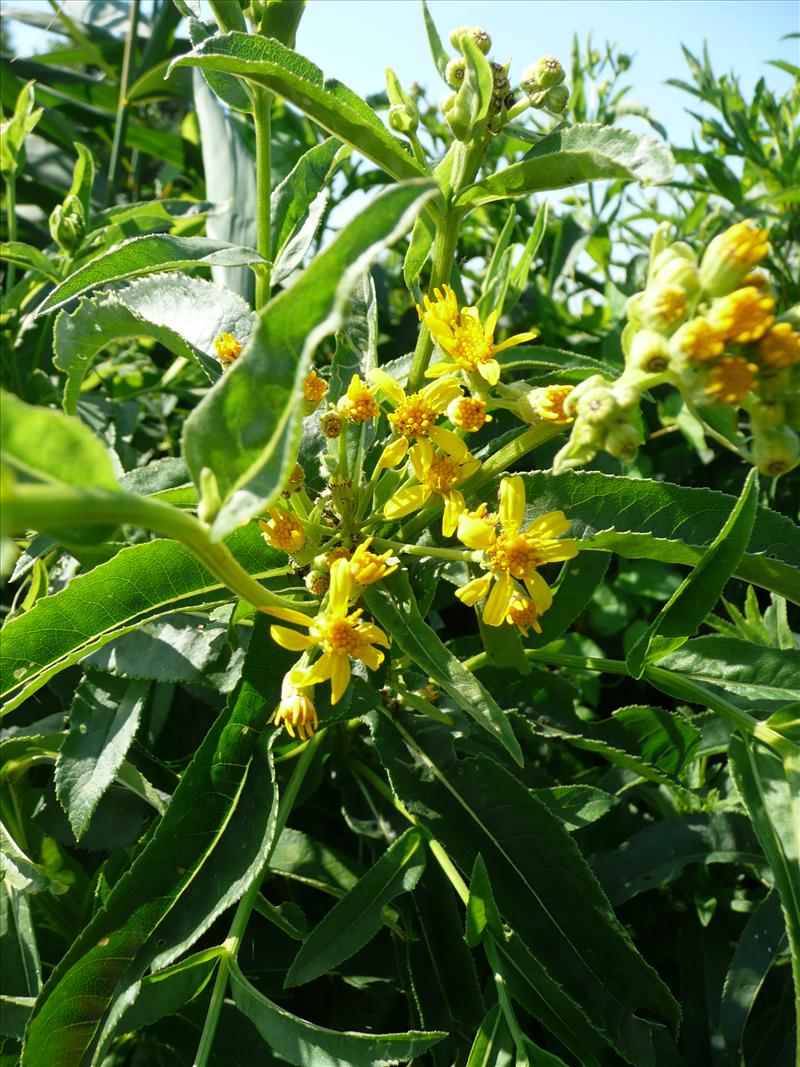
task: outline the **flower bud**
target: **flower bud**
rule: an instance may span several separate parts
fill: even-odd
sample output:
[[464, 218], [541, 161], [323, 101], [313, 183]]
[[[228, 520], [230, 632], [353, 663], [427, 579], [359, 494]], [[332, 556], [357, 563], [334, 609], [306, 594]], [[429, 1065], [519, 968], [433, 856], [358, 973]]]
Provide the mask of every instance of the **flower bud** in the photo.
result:
[[391, 129], [400, 134], [408, 134], [416, 131], [418, 124], [418, 112], [409, 108], [405, 105], [392, 105], [389, 110], [388, 117], [388, 122]]
[[306, 587], [311, 594], [317, 597], [323, 597], [328, 590], [330, 583], [329, 575], [325, 571], [314, 568], [312, 568], [306, 576], [305, 581]]
[[49, 227], [51, 236], [61, 249], [70, 254], [75, 252], [80, 244], [86, 228], [86, 220], [84, 208], [79, 198], [74, 195], [68, 195], [62, 204], [56, 205], [49, 218]]
[[681, 242], [675, 242], [657, 254], [651, 264], [648, 279], [648, 289], [652, 286], [680, 286], [686, 293], [691, 298], [698, 293], [700, 284], [696, 257], [691, 247]]
[[714, 238], [707, 247], [700, 266], [700, 278], [703, 289], [713, 296], [723, 296], [739, 286], [750, 270], [764, 259], [768, 251], [767, 231], [745, 221], [736, 224]]
[[303, 488], [305, 481], [305, 472], [301, 464], [296, 463], [292, 469], [287, 480], [286, 489], [290, 492], [298, 492]]
[[529, 95], [553, 88], [561, 84], [565, 78], [565, 73], [561, 64], [555, 57], [546, 55], [539, 58], [535, 63], [530, 65], [523, 70], [520, 80], [520, 86], [525, 93]]
[[546, 92], [541, 106], [556, 114], [561, 114], [566, 110], [569, 102], [570, 92], [567, 86], [563, 85], [558, 85]]
[[306, 376], [303, 382], [303, 389], [304, 411], [305, 415], [312, 414], [318, 407], [328, 390], [328, 385], [326, 381], [317, 375], [316, 371], [313, 368]]
[[620, 53], [617, 57], [617, 68], [619, 72], [624, 72], [628, 70], [632, 63], [632, 59], [628, 54]]
[[324, 436], [329, 439], [338, 438], [342, 430], [343, 420], [335, 411], [327, 411], [320, 419], [320, 428]]
[[617, 414], [618, 404], [613, 392], [605, 386], [599, 386], [588, 391], [581, 396], [578, 402], [578, 414], [581, 419], [594, 426], [602, 425]]
[[224, 370], [236, 361], [243, 351], [243, 346], [233, 334], [227, 333], [223, 333], [215, 339], [214, 344], [217, 357]]
[[784, 474], [793, 469], [800, 463], [800, 439], [796, 433], [787, 426], [782, 426], [754, 433], [752, 452], [753, 461], [761, 474], [774, 477]]
[[626, 362], [628, 367], [646, 374], [660, 374], [670, 369], [670, 356], [668, 343], [664, 336], [649, 329], [641, 329], [635, 335], [631, 344], [630, 355]]
[[682, 286], [674, 284], [663, 285], [657, 284], [646, 288], [635, 309], [639, 319], [645, 327], [663, 334], [671, 334], [687, 316], [687, 305], [686, 292]]
[[445, 72], [445, 82], [453, 89], [459, 89], [463, 83], [466, 72], [466, 63], [463, 57], [459, 56], [448, 63]]
[[603, 443], [604, 450], [616, 458], [629, 461], [634, 459], [643, 440], [639, 429], [630, 423], [625, 422], [613, 426], [608, 432]]
[[776, 401], [766, 402], [760, 398], [749, 407], [750, 420], [753, 430], [765, 431], [783, 425], [786, 417], [784, 405]]
[[452, 46], [463, 52], [463, 38], [468, 36], [484, 55], [488, 53], [491, 47], [491, 38], [487, 31], [479, 27], [461, 27], [451, 31], [449, 38]]

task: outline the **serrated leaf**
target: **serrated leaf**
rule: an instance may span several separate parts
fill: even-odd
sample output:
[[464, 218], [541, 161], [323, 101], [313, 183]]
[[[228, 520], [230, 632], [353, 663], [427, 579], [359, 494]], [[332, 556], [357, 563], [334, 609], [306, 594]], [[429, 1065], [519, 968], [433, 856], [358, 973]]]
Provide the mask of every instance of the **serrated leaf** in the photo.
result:
[[604, 790], [586, 785], [564, 785], [534, 789], [534, 795], [562, 820], [567, 831], [572, 832], [596, 821], [609, 812], [617, 802], [617, 798]]
[[173, 66], [192, 65], [202, 70], [234, 74], [271, 91], [299, 108], [330, 133], [351, 145], [398, 180], [418, 177], [424, 172], [400, 141], [389, 133], [366, 102], [341, 83], [333, 79], [326, 81], [320, 69], [304, 57], [270, 38], [234, 32], [210, 38], [173, 62]]
[[62, 311], [57, 317], [54, 329], [54, 364], [68, 375], [64, 390], [64, 409], [74, 414], [80, 395], [81, 384], [95, 357], [107, 347], [128, 338], [146, 338], [160, 343], [174, 354], [197, 362], [212, 383], [220, 377], [220, 365], [215, 356], [214, 339], [226, 332], [233, 334], [243, 346], [248, 341], [256, 318], [248, 305], [234, 293], [206, 281], [177, 274], [165, 274], [157, 278], [136, 280], [118, 289], [81, 300], [75, 312]]
[[470, 880], [469, 895], [466, 911], [466, 921], [465, 940], [470, 948], [475, 948], [482, 941], [486, 930], [501, 942], [505, 938], [500, 915], [495, 902], [494, 895], [486, 866], [479, 852], [475, 858]]
[[39, 306], [36, 313], [41, 315], [61, 307], [90, 290], [109, 283], [159, 272], [186, 269], [197, 266], [241, 266], [263, 262], [263, 258], [255, 250], [203, 237], [180, 237], [163, 234], [134, 237], [105, 252], [77, 270], [57, 286]]
[[797, 700], [800, 675], [800, 651], [792, 649], [775, 649], [737, 638], [705, 635], [689, 641], [662, 661], [664, 668], [687, 675], [709, 687], [724, 690], [728, 695], [740, 700], [751, 708], [755, 706], [775, 711], [776, 707]]
[[17, 844], [4, 825], [0, 822], [0, 872], [2, 876], [2, 882], [6, 884], [10, 892], [31, 894], [46, 891], [60, 895], [68, 890], [68, 885], [53, 878], [42, 865], [31, 860]]
[[116, 884], [105, 905], [89, 923], [51, 975], [38, 999], [27, 1032], [22, 1061], [23, 1067], [56, 1061], [67, 1067], [91, 1062], [110, 1036], [121, 1009], [131, 1004], [145, 971], [167, 966], [199, 937], [222, 911], [238, 900], [262, 866], [271, 846], [277, 818], [277, 797], [271, 755], [264, 730], [279, 696], [286, 659], [275, 654], [266, 663], [262, 647], [267, 638], [267, 619], [257, 619], [252, 650], [246, 662], [244, 680], [232, 704], [218, 718], [187, 769], [156, 832], [140, 852], [127, 875]]
[[371, 868], [325, 916], [311, 932], [296, 956], [286, 976], [285, 987], [302, 985], [330, 971], [356, 953], [378, 933], [383, 924], [382, 909], [397, 896], [414, 888], [425, 867], [426, 855], [421, 835], [412, 828], [397, 839]]
[[467, 187], [458, 197], [458, 205], [472, 208], [497, 200], [529, 195], [536, 192], [566, 188], [587, 181], [614, 179], [633, 180], [649, 184], [658, 184], [670, 181], [675, 163], [666, 144], [624, 129], [590, 124], [578, 124], [555, 132], [543, 138], [522, 160]]
[[269, 302], [261, 313], [249, 345], [230, 370], [205, 397], [186, 422], [183, 441], [184, 454], [195, 483], [199, 484], [202, 469], [208, 467], [215, 473], [223, 504], [212, 526], [211, 537], [220, 540], [246, 520], [261, 512], [277, 497], [296, 459], [302, 428], [303, 410], [297, 402], [313, 353], [320, 341], [338, 328], [353, 285], [375, 257], [409, 228], [417, 212], [436, 192], [431, 182], [413, 182], [389, 188], [348, 224], [303, 273], [296, 283]]
[[306, 217], [313, 202], [324, 188], [331, 174], [332, 166], [341, 146], [337, 138], [329, 138], [303, 154], [285, 179], [276, 186], [271, 195], [270, 215], [271, 260], [276, 263], [278, 255]]
[[466, 1067], [510, 1067], [514, 1053], [514, 1044], [499, 1005], [497, 1003], [486, 1015], [479, 1028], [471, 1047]]
[[253, 1023], [266, 1042], [281, 1056], [293, 1064], [304, 1067], [311, 1063], [316, 1067], [387, 1067], [413, 1059], [440, 1041], [446, 1034], [438, 1032], [411, 1032], [394, 1034], [373, 1034], [333, 1031], [303, 1020], [285, 1010], [258, 992], [244, 976], [236, 963], [230, 965], [231, 988], [236, 1005]]

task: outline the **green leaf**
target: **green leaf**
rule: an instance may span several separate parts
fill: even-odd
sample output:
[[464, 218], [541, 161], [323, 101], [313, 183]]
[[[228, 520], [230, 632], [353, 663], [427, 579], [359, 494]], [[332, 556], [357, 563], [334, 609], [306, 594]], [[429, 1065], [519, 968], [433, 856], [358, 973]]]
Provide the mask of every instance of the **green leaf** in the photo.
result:
[[641, 677], [648, 662], [657, 661], [683, 643], [695, 633], [717, 602], [750, 541], [756, 514], [758, 487], [757, 471], [753, 468], [748, 476], [740, 496], [722, 528], [690, 574], [683, 581], [633, 647], [625, 660], [632, 675], [637, 678]]
[[427, 5], [426, 0], [422, 0], [422, 7], [425, 26], [431, 53], [440, 76], [444, 79], [446, 69], [450, 59], [442, 44], [441, 39]]
[[470, 948], [475, 948], [483, 940], [484, 934], [487, 930], [497, 939], [501, 941], [505, 939], [501, 918], [494, 897], [487, 869], [482, 857], [478, 852], [473, 866], [469, 889], [469, 898], [467, 902], [465, 940]]
[[422, 1054], [447, 1035], [440, 1032], [415, 1032], [388, 1034], [374, 1034], [333, 1031], [303, 1020], [285, 1010], [259, 993], [245, 977], [235, 962], [230, 963], [231, 988], [236, 1005], [253, 1023], [263, 1038], [277, 1054], [298, 1067], [307, 1067], [310, 1062], [316, 1067], [385, 1067], [410, 1060]]
[[624, 129], [590, 124], [578, 124], [555, 132], [543, 138], [521, 161], [468, 186], [458, 197], [458, 205], [471, 208], [497, 200], [530, 195], [537, 192], [564, 188], [590, 181], [610, 178], [637, 181], [648, 184], [660, 184], [670, 180], [675, 164], [667, 145]]
[[495, 1004], [484, 1018], [472, 1044], [467, 1062], [465, 1067], [510, 1067], [514, 1053], [514, 1045], [499, 1004]]
[[[628, 558], [645, 558], [694, 565], [716, 537], [735, 505], [735, 498], [715, 491], [679, 486], [670, 483], [605, 475], [593, 472], [571, 471], [556, 475], [545, 472], [523, 474], [528, 501], [537, 502], [530, 510], [530, 516], [561, 508], [572, 523], [570, 534], [581, 539], [583, 549], [611, 551]], [[758, 507], [748, 549], [734, 575], [800, 603], [800, 539], [797, 526], [783, 515]]]
[[56, 268], [48, 258], [38, 249], [33, 246], [17, 241], [1, 241], [0, 246], [0, 257], [3, 261], [21, 266], [25, 269], [34, 271], [57, 283], [60, 279]]
[[756, 998], [776, 957], [786, 947], [786, 932], [778, 894], [773, 889], [758, 905], [751, 914], [737, 944], [724, 981], [720, 1005], [719, 1026], [727, 1055], [731, 1064], [742, 1062], [742, 1046], [746, 1024]]
[[763, 867], [764, 860], [748, 819], [739, 812], [697, 813], [657, 822], [636, 833], [594, 863], [594, 870], [613, 904], [620, 904], [647, 890], [667, 886], [690, 864], [712, 864], [719, 863]]
[[363, 873], [362, 868], [351, 859], [340, 854], [322, 842], [299, 831], [287, 828], [283, 830], [270, 857], [269, 866], [271, 871], [336, 896], [343, 896], [356, 884]]
[[223, 950], [216, 947], [193, 954], [182, 961], [143, 979], [141, 986], [134, 1002], [121, 1016], [117, 1029], [119, 1033], [133, 1032], [150, 1025], [167, 1015], [176, 1013], [201, 993], [213, 974]]
[[183, 440], [184, 454], [195, 483], [199, 485], [202, 469], [208, 467], [215, 473], [223, 503], [212, 527], [212, 538], [221, 539], [246, 520], [263, 511], [278, 495], [296, 459], [302, 428], [303, 410], [297, 402], [313, 353], [320, 341], [339, 327], [353, 285], [377, 255], [409, 228], [416, 214], [435, 192], [431, 182], [413, 182], [388, 189], [346, 226], [291, 287], [272, 299], [262, 311], [247, 349], [187, 419]]
[[521, 750], [505, 715], [491, 695], [477, 679], [444, 645], [423, 619], [406, 576], [399, 573], [385, 581], [365, 589], [364, 598], [370, 612], [405, 654], [438, 685], [448, 693], [459, 707], [495, 739], [518, 764], [522, 764]]
[[300, 225], [316, 197], [325, 187], [332, 173], [334, 161], [341, 146], [337, 138], [328, 138], [302, 155], [286, 178], [276, 186], [271, 195], [271, 219], [270, 226], [271, 248], [271, 258], [274, 264], [279, 254]]
[[[197, 605], [222, 603], [231, 599], [231, 593], [181, 545], [170, 540], [160, 539], [123, 548], [112, 559], [73, 579], [63, 590], [37, 601], [31, 610], [9, 621], [4, 628], [0, 666], [0, 693], [9, 696], [5, 711], [14, 709], [55, 675], [108, 642], [149, 620]], [[283, 575], [283, 555], [267, 547], [256, 528], [239, 531], [227, 545], [242, 565], [256, 578], [268, 576], [273, 568]]]
[[419, 177], [423, 172], [401, 141], [390, 134], [366, 102], [337, 80], [325, 80], [319, 68], [302, 56], [272, 39], [234, 32], [209, 38], [175, 61], [173, 66], [191, 65], [207, 71], [234, 74], [271, 91], [297, 107], [331, 134], [351, 145], [397, 180]]
[[127, 224], [135, 223], [145, 229], [169, 227], [184, 221], [203, 218], [209, 215], [215, 216], [221, 207], [209, 201], [198, 201], [190, 199], [165, 198], [158, 200], [140, 201], [114, 205], [93, 214], [86, 233], [86, 239], [92, 238], [92, 243], [112, 229], [122, 230]]
[[162, 234], [134, 237], [109, 250], [77, 270], [56, 287], [38, 307], [37, 316], [52, 311], [100, 285], [159, 272], [185, 269], [198, 266], [240, 266], [263, 262], [262, 258], [255, 250], [203, 237], [179, 237]]
[[140, 852], [127, 875], [116, 884], [103, 908], [92, 919], [51, 975], [40, 996], [29, 1025], [22, 1060], [23, 1067], [58, 1061], [66, 1067], [77, 1067], [102, 1053], [122, 1010], [133, 1001], [145, 972], [167, 966], [187, 949], [223, 911], [239, 899], [263, 865], [271, 845], [277, 818], [277, 791], [265, 728], [278, 699], [285, 660], [275, 654], [266, 662], [262, 650], [267, 639], [267, 619], [258, 618], [245, 668], [244, 679], [232, 706], [220, 715], [187, 769], [156, 832]]
[[26, 1024], [35, 1001], [35, 997], [12, 996], [4, 994], [0, 996], [0, 1032], [21, 1041], [23, 1037]]
[[31, 914], [31, 897], [29, 891], [15, 889], [5, 873], [0, 883], [0, 975], [5, 993], [14, 996], [36, 997], [41, 987], [41, 962]]
[[639, 956], [578, 849], [558, 818], [512, 775], [485, 756], [461, 760], [442, 768], [404, 727], [400, 730], [408, 749], [398, 742], [397, 725], [383, 715], [373, 718], [373, 732], [380, 755], [398, 797], [443, 846], [463, 870], [470, 870], [479, 851], [486, 863], [500, 916], [521, 938], [536, 966], [543, 969], [540, 982], [528, 964], [522, 967], [528, 982], [538, 983], [538, 995], [547, 1004], [553, 982], [605, 1040], [636, 1066], [653, 1063], [652, 1032], [641, 1016], [658, 1016], [677, 1026], [678, 1006], [651, 967]]
[[86, 831], [99, 801], [113, 781], [133, 740], [149, 690], [149, 684], [138, 680], [132, 681], [89, 673], [81, 681], [71, 705], [69, 732], [60, 749], [55, 772], [56, 795], [68, 816], [76, 839], [80, 840]]
[[661, 666], [689, 676], [712, 689], [723, 690], [750, 708], [756, 706], [772, 711], [797, 699], [800, 674], [800, 651], [792, 649], [777, 649], [736, 638], [705, 635], [688, 642], [663, 660]]
[[158, 277], [136, 280], [118, 289], [81, 300], [73, 314], [63, 310], [57, 317], [54, 329], [54, 364], [68, 375], [64, 390], [64, 407], [70, 414], [76, 411], [82, 381], [96, 356], [106, 348], [128, 338], [144, 338], [160, 343], [174, 354], [197, 362], [212, 383], [220, 377], [220, 365], [215, 355], [214, 340], [223, 333], [232, 333], [244, 346], [249, 339], [256, 318], [248, 305], [234, 293], [206, 281], [177, 274], [166, 274]]
[[604, 790], [586, 785], [564, 785], [533, 790], [536, 798], [546, 805], [562, 821], [569, 832], [579, 829], [596, 821], [609, 812], [617, 802], [617, 798]]
[[65, 893], [69, 887], [65, 883], [55, 880], [42, 865], [31, 860], [16, 843], [4, 825], [0, 822], [0, 872], [2, 872], [2, 880], [7, 886], [9, 890], [21, 893], [38, 893], [46, 890], [56, 894]]
[[369, 870], [325, 916], [309, 935], [292, 963], [285, 980], [285, 987], [302, 985], [332, 970], [357, 952], [377, 934], [383, 925], [382, 909], [397, 896], [414, 888], [424, 869], [426, 856], [421, 835], [412, 828], [397, 839]]

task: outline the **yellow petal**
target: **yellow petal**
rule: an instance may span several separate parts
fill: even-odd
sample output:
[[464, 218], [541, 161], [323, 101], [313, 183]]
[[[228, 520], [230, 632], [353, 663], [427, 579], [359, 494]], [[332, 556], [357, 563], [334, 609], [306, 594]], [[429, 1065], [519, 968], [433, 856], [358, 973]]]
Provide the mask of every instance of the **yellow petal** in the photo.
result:
[[371, 670], [377, 670], [380, 666], [384, 659], [384, 654], [378, 649], [372, 646], [366, 646], [354, 653], [356, 659], [360, 660]]
[[569, 529], [571, 524], [562, 511], [556, 510], [545, 514], [535, 519], [530, 525], [529, 530], [539, 535], [548, 535], [552, 537], [558, 537]]
[[451, 361], [438, 361], [428, 366], [425, 375], [426, 378], [439, 378], [444, 375], [449, 375], [458, 372], [460, 369], [459, 365]]
[[513, 581], [509, 575], [505, 573], [498, 577], [488, 597], [482, 613], [482, 622], [488, 626], [500, 626], [505, 620], [514, 590]]
[[290, 682], [299, 687], [310, 686], [328, 680], [331, 676], [334, 656], [330, 652], [326, 652], [308, 668], [294, 667], [289, 673]]
[[519, 529], [524, 519], [526, 502], [524, 483], [520, 476], [503, 477], [500, 486], [500, 501], [499, 512], [504, 531]]
[[423, 438], [416, 443], [411, 450], [409, 456], [412, 468], [417, 478], [421, 481], [423, 481], [431, 465], [433, 458], [433, 449], [429, 441]]
[[353, 582], [350, 561], [345, 558], [336, 559], [330, 569], [329, 606], [329, 611], [333, 614], [346, 614]]
[[485, 521], [463, 513], [458, 519], [457, 536], [469, 549], [487, 551], [492, 547], [496, 539], [494, 527]]
[[500, 366], [496, 360], [491, 359], [487, 361], [479, 363], [477, 368], [478, 372], [490, 386], [496, 385], [500, 376]]
[[524, 576], [524, 582], [529, 595], [536, 608], [537, 612], [541, 614], [547, 610], [551, 606], [553, 598], [551, 590], [545, 581], [537, 571], [531, 570]]
[[466, 444], [457, 434], [450, 430], [440, 427], [432, 426], [428, 432], [430, 439], [443, 451], [455, 458], [461, 460], [467, 455], [468, 450]]
[[449, 537], [453, 536], [458, 525], [460, 515], [464, 510], [464, 499], [462, 494], [456, 490], [452, 490], [444, 496], [445, 504], [443, 516], [442, 529], [444, 536]]
[[496, 354], [509, 348], [519, 345], [536, 338], [539, 334], [539, 330], [534, 330], [515, 335], [509, 338], [498, 345], [493, 346], [493, 353]]
[[332, 659], [331, 682], [331, 705], [335, 705], [346, 690], [350, 680], [351, 672], [349, 658], [343, 654], [333, 654]]
[[408, 486], [397, 491], [384, 507], [384, 516], [388, 519], [392, 520], [401, 518], [421, 508], [432, 494], [430, 488], [424, 484], [415, 486]]
[[460, 589], [456, 590], [455, 596], [468, 606], [473, 606], [487, 595], [492, 579], [492, 575], [488, 573], [480, 577], [473, 579]]
[[279, 645], [287, 650], [296, 651], [302, 651], [316, 643], [309, 635], [303, 634], [285, 627], [272, 625], [270, 628], [270, 633], [273, 640]]
[[487, 339], [491, 340], [493, 336], [499, 316], [499, 309], [495, 309], [488, 316], [484, 329], [484, 334]]
[[399, 383], [387, 373], [379, 368], [373, 368], [368, 375], [370, 381], [386, 394], [391, 401], [396, 405], [405, 398], [405, 391]]
[[462, 387], [455, 377], [441, 377], [422, 388], [419, 393], [425, 400], [437, 413], [441, 413], [452, 401], [462, 396]]
[[389, 468], [394, 467], [401, 463], [405, 456], [408, 450], [408, 440], [404, 437], [398, 437], [387, 444], [380, 456], [378, 460], [378, 465], [383, 468]]
[[358, 634], [367, 640], [370, 644], [378, 644], [388, 648], [389, 646], [389, 641], [385, 633], [379, 627], [372, 623], [368, 622], [358, 624], [357, 629]]
[[303, 626], [310, 626], [314, 620], [311, 617], [299, 611], [288, 608], [260, 606], [259, 610], [271, 616]]

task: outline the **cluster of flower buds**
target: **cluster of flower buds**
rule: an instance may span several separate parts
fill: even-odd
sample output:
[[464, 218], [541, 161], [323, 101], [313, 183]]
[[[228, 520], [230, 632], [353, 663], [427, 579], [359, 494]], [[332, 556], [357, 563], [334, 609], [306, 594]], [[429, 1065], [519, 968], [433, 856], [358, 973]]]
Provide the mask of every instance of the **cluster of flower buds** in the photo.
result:
[[743, 410], [749, 417], [750, 445], [746, 456], [764, 475], [777, 476], [794, 468], [800, 461], [800, 382], [800, 341], [796, 311], [778, 315], [776, 296], [767, 273], [757, 269], [768, 253], [767, 231], [741, 221], [711, 240], [700, 260], [690, 246], [683, 242], [667, 243], [664, 227], [657, 232], [653, 242], [646, 288], [629, 299], [627, 309], [628, 322], [622, 337], [626, 369], [615, 383], [591, 377], [574, 391], [564, 408], [575, 416], [571, 438], [556, 460], [560, 468], [586, 464], [600, 448], [626, 460], [633, 458], [642, 439], [638, 400], [644, 390], [666, 383], [678, 389], [689, 409], [700, 419], [708, 408]]
[[546, 55], [541, 57], [523, 71], [520, 81], [520, 87], [527, 96], [532, 107], [549, 111], [556, 114], [561, 114], [566, 110], [569, 99], [569, 88], [564, 84], [565, 72], [560, 62], [555, 57]]

